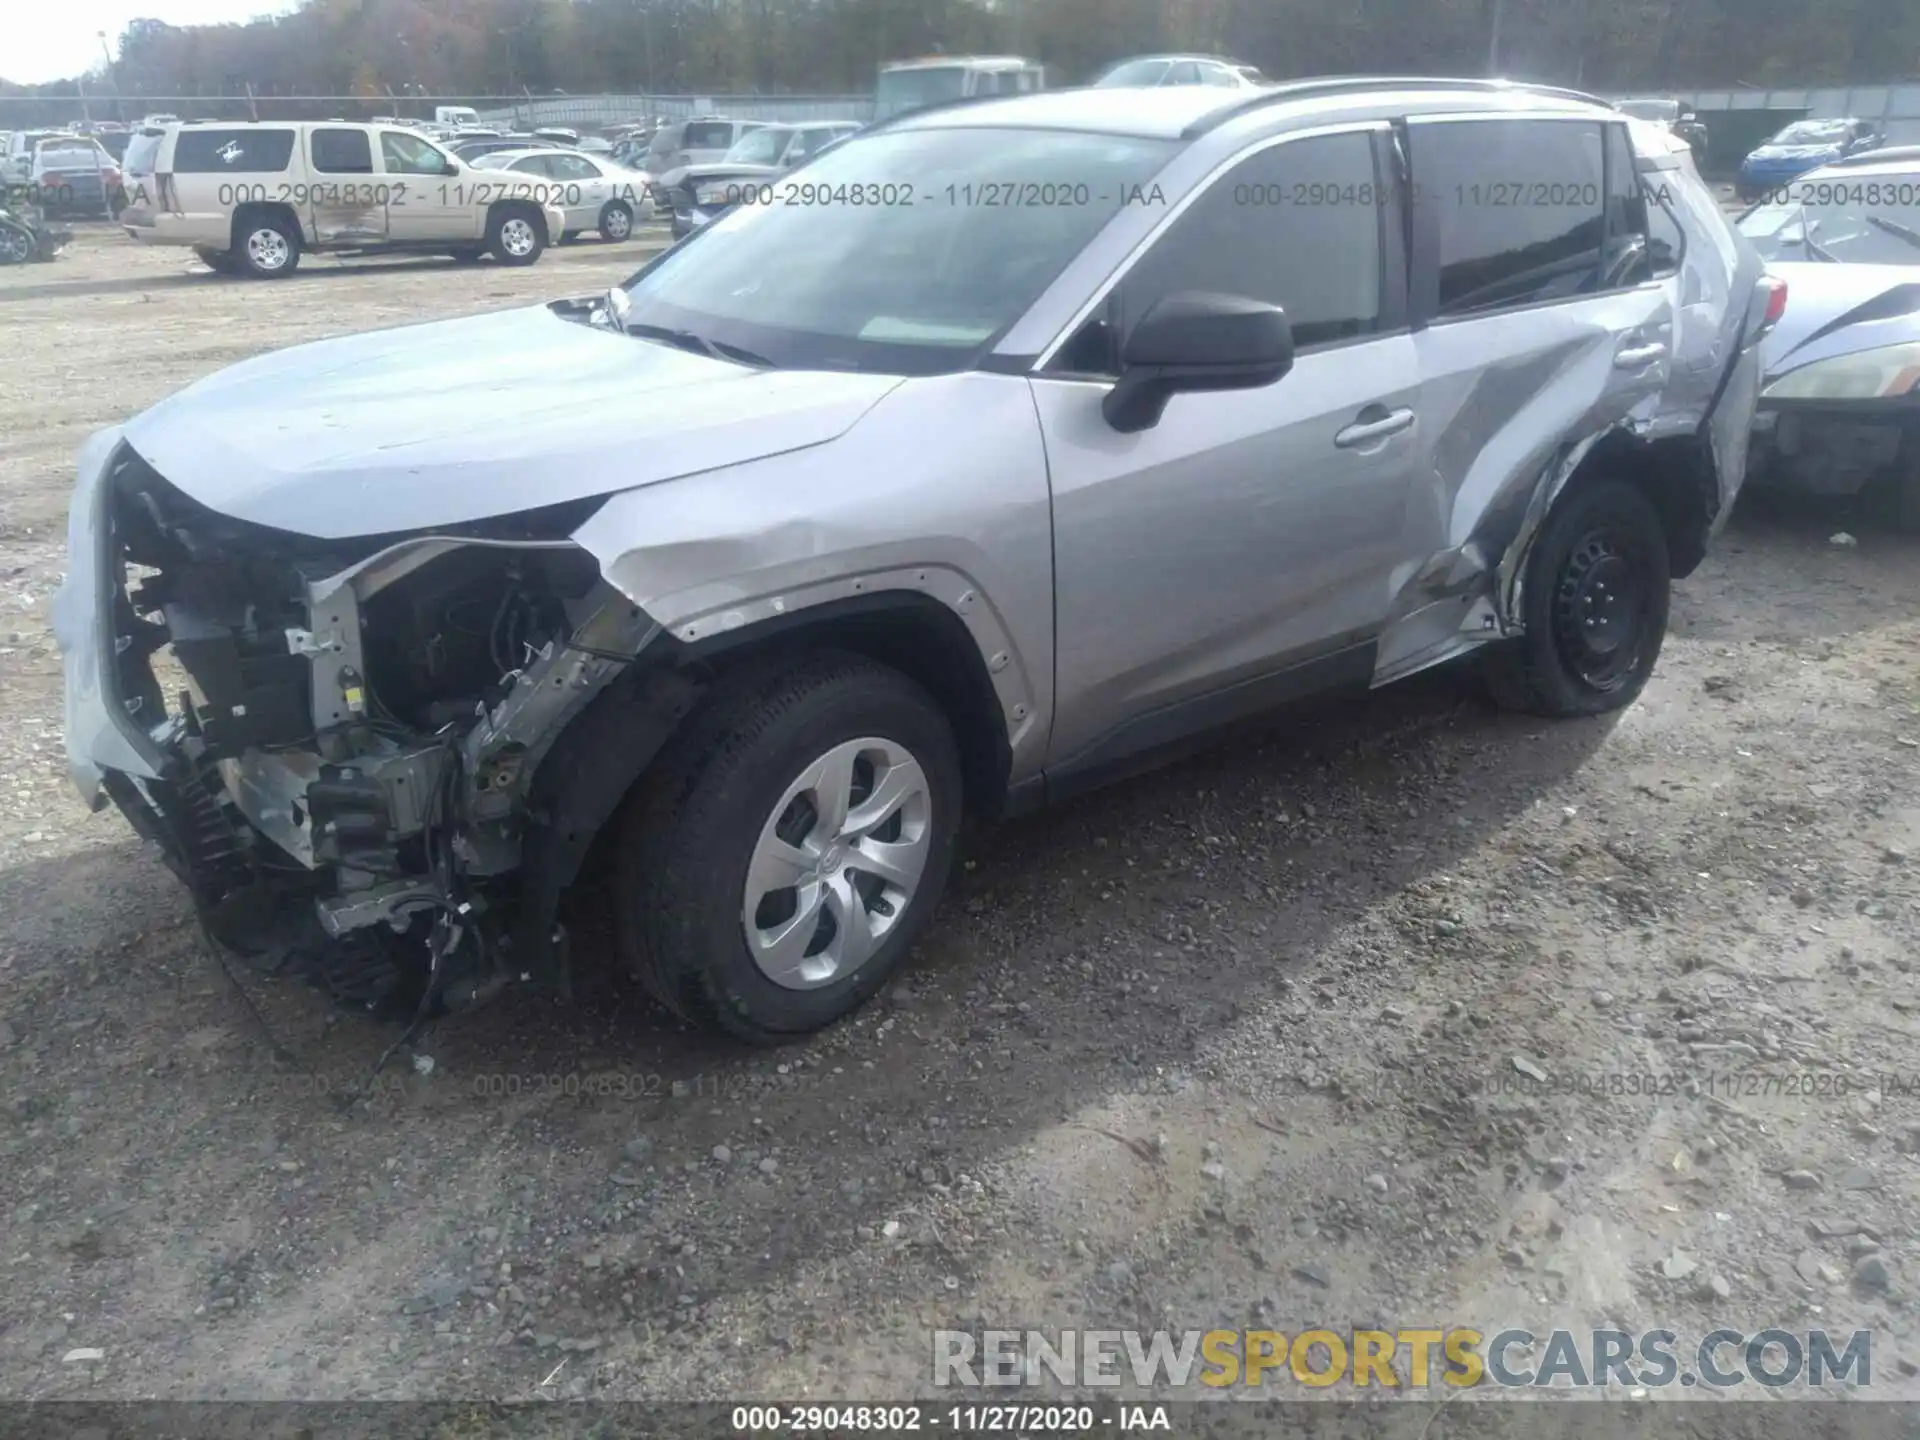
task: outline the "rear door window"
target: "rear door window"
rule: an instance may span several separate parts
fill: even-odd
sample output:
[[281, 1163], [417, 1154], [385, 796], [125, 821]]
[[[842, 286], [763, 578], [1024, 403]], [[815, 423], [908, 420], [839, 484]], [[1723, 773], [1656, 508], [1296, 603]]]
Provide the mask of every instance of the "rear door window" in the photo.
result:
[[[294, 130], [236, 127], [232, 129], [181, 131], [175, 143], [172, 168], [174, 174], [229, 173], [277, 173], [286, 170], [293, 152]], [[141, 135], [128, 145], [128, 169], [134, 173], [134, 149], [147, 137]]]
[[317, 128], [312, 133], [310, 142], [313, 168], [317, 172], [329, 174], [373, 174], [372, 150], [368, 134], [365, 130], [339, 128]]
[[1606, 213], [1602, 126], [1599, 122], [1534, 118], [1414, 122], [1409, 128], [1417, 231], [1435, 258], [1437, 274], [1421, 275], [1423, 310], [1439, 318], [1473, 315], [1592, 294], [1600, 288]]

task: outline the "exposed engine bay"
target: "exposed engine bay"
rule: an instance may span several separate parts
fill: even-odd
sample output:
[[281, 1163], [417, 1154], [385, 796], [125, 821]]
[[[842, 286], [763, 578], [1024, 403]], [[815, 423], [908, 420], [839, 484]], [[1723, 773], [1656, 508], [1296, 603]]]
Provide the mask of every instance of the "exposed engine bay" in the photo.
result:
[[167, 757], [165, 777], [155, 782], [109, 772], [105, 789], [190, 884], [211, 937], [268, 969], [300, 968], [350, 1003], [411, 1006], [427, 992], [456, 1009], [518, 981], [548, 978], [565, 962], [552, 904], [570, 869], [529, 914], [519, 887], [493, 883], [524, 866], [529, 832], [551, 836], [553, 815], [529, 812], [529, 780], [566, 725], [616, 679], [627, 674], [658, 628], [602, 579], [595, 559], [564, 538], [595, 505], [585, 501], [423, 535], [317, 540], [222, 516], [196, 503], [125, 447], [113, 463], [108, 503], [117, 568], [112, 661], [124, 707]]

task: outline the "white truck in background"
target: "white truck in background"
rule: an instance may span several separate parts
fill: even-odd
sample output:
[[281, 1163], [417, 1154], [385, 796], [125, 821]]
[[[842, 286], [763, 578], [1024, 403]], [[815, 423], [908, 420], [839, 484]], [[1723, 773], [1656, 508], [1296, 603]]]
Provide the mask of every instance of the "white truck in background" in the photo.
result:
[[928, 106], [981, 96], [1031, 93], [1045, 88], [1045, 69], [1040, 63], [1018, 56], [953, 56], [937, 54], [914, 59], [891, 62], [879, 66], [875, 98], [875, 121], [883, 120]]

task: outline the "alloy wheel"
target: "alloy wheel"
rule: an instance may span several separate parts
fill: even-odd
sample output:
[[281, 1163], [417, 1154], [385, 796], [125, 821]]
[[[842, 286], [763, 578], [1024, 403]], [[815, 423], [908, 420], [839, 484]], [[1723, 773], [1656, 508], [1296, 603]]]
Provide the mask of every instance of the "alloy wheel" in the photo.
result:
[[291, 249], [285, 236], [276, 230], [262, 227], [248, 235], [246, 245], [249, 258], [257, 269], [269, 272], [284, 269], [291, 256]]
[[508, 218], [501, 226], [499, 234], [502, 246], [508, 253], [516, 257], [522, 257], [531, 253], [535, 246], [535, 234], [530, 222], [522, 218]]

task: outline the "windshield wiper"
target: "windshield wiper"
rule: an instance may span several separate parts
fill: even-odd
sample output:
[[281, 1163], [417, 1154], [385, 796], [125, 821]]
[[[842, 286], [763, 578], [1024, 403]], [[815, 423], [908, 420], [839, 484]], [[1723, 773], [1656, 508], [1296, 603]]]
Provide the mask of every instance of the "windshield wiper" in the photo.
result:
[[764, 369], [778, 368], [773, 362], [743, 347], [708, 339], [694, 331], [645, 323], [622, 325], [628, 334], [644, 338], [662, 340], [698, 354]]
[[1904, 225], [1877, 215], [1868, 214], [1863, 217], [1866, 222], [1904, 242], [1913, 248], [1920, 249], [1920, 233]]
[[1801, 236], [1803, 247], [1810, 258], [1837, 264], [1836, 258], [1813, 240], [1812, 235], [1813, 226], [1803, 201], [1798, 210], [1798, 216], [1801, 227]]

